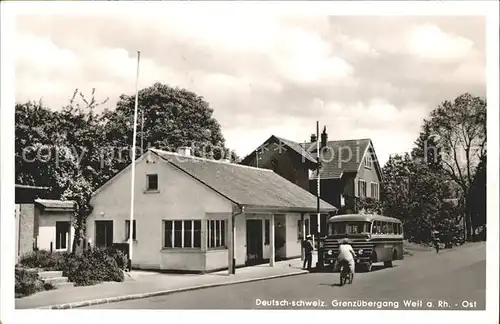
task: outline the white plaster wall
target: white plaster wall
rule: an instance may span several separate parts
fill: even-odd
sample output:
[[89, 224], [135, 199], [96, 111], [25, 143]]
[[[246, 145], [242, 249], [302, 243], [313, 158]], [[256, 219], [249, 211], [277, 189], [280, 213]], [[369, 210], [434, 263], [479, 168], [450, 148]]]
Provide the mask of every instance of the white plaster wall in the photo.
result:
[[212, 270], [228, 268], [228, 250], [226, 249], [218, 249], [216, 250], [208, 250], [206, 253], [206, 270], [208, 271]]
[[41, 250], [50, 250], [50, 246], [52, 242], [54, 252], [55, 251], [71, 251], [71, 247], [74, 239], [74, 233], [75, 235], [74, 227], [70, 225], [69, 241], [67, 245], [67, 249], [56, 250], [56, 222], [61, 221], [69, 221], [71, 225], [71, 213], [64, 212], [45, 212], [40, 214], [39, 219], [39, 225], [37, 241], [38, 247]]
[[[171, 269], [180, 270], [192, 267], [199, 268], [206, 262], [201, 260], [206, 256], [199, 250], [178, 252], [173, 249], [163, 249], [163, 220], [178, 220], [205, 219], [206, 213], [232, 213], [232, 206], [230, 202], [196, 180], [161, 160], [151, 163], [147, 163], [147, 159], [143, 158], [137, 162], [136, 167], [134, 218], [136, 222], [137, 235], [133, 250], [133, 266], [143, 268]], [[95, 243], [95, 220], [113, 220], [113, 243], [126, 243], [125, 234], [125, 220], [130, 219], [130, 192], [131, 168], [128, 168], [102, 189], [92, 200], [93, 211], [87, 220], [87, 241], [90, 237]], [[146, 179], [146, 174], [158, 173], [159, 191], [154, 193], [145, 193]]]

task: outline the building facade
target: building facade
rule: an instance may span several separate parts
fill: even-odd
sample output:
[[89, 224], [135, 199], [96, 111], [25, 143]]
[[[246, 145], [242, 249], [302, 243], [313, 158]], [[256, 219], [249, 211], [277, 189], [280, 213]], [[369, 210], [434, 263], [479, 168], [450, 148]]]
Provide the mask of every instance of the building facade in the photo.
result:
[[[276, 258], [291, 258], [300, 256], [304, 224], [316, 207], [316, 198], [307, 191], [269, 170], [192, 157], [188, 152], [177, 154], [151, 149], [137, 160], [135, 166], [134, 211], [132, 237], [130, 241], [130, 200], [131, 164], [95, 192], [91, 201], [93, 212], [87, 219], [87, 241], [94, 246], [132, 243], [132, 268], [195, 272], [206, 272], [265, 262], [273, 264]], [[322, 201], [320, 206], [324, 212], [334, 212], [336, 208]]]

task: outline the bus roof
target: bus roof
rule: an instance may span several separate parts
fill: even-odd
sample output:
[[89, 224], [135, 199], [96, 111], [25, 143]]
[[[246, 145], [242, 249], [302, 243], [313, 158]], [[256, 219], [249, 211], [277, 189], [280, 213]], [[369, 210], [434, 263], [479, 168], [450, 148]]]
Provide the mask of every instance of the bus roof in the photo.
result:
[[328, 221], [329, 222], [334, 222], [355, 221], [364, 221], [368, 222], [375, 221], [385, 221], [390, 222], [401, 223], [400, 219], [374, 214], [346, 214], [344, 215], [339, 215], [331, 217]]

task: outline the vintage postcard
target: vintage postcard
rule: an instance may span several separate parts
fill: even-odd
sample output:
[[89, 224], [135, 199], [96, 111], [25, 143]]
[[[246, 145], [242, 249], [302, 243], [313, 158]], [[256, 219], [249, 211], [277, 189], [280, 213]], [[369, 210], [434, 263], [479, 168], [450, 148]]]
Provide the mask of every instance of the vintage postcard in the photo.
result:
[[2, 323], [32, 323], [46, 318], [58, 321], [170, 321], [177, 316], [234, 320], [231, 310], [253, 310], [238, 315], [248, 320], [333, 321], [377, 321], [474, 322], [494, 323], [498, 309], [498, 74], [498, 2], [437, 1], [403, 2], [109, 2], [2, 3]]

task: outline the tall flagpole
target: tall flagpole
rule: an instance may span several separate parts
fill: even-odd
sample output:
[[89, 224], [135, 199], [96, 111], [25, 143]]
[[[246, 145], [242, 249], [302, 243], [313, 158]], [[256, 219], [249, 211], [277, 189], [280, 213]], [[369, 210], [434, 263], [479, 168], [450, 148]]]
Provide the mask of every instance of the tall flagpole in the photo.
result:
[[144, 120], [144, 106], [143, 109], [141, 111], [141, 154], [143, 151], [143, 136]]
[[129, 263], [128, 267], [130, 272], [132, 266], [133, 248], [133, 232], [134, 210], [135, 176], [136, 148], [137, 123], [138, 101], [138, 89], [139, 71], [140, 55], [140, 51], [137, 51], [137, 64], [136, 87], [136, 92], [134, 114], [133, 142], [132, 147], [132, 164], [131, 187], [130, 214], [129, 235]]

